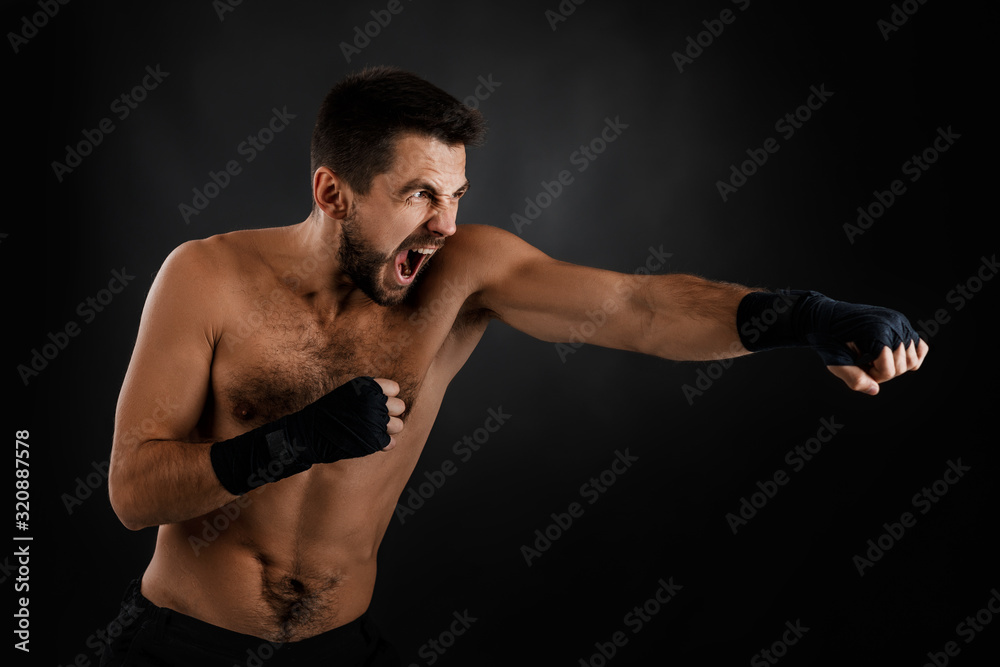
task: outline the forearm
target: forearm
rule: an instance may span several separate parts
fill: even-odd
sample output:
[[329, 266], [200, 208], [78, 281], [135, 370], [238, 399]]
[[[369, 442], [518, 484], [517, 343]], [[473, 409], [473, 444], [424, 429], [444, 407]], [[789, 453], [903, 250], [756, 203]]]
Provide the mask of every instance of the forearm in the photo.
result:
[[644, 276], [636, 293], [637, 306], [646, 318], [642, 328], [642, 352], [672, 360], [709, 360], [747, 355], [749, 351], [742, 345], [737, 327], [737, 309], [744, 296], [753, 290], [747, 287], [730, 283], [710, 281], [692, 275], [680, 274]]
[[905, 371], [918, 369], [928, 349], [902, 313], [882, 307], [836, 301], [817, 292], [797, 290], [763, 291], [730, 284], [714, 283], [690, 276], [653, 276], [642, 293], [649, 323], [644, 329], [648, 353], [675, 360], [701, 360], [731, 357], [772, 349], [801, 347], [813, 349], [833, 373], [845, 381], [852, 389], [875, 395], [879, 384]]
[[211, 443], [195, 443], [179, 441], [153, 440], [131, 446], [127, 452], [113, 453], [109, 474], [109, 494], [114, 511], [125, 526], [132, 530], [169, 523], [175, 523], [203, 515], [237, 498], [221, 485], [210, 460]]
[[[308, 470], [312, 465], [369, 455], [391, 445], [388, 398], [379, 382], [370, 377], [359, 377], [340, 386], [298, 411], [228, 439], [212, 443], [195, 443], [172, 440], [151, 440], [128, 446], [119, 444], [113, 449], [109, 485], [112, 504], [123, 524], [132, 529], [181, 521], [203, 515], [258, 487]], [[393, 414], [399, 416], [405, 406], [395, 398]], [[398, 385], [382, 379], [392, 394], [398, 393]], [[392, 428], [398, 431], [401, 422]]]

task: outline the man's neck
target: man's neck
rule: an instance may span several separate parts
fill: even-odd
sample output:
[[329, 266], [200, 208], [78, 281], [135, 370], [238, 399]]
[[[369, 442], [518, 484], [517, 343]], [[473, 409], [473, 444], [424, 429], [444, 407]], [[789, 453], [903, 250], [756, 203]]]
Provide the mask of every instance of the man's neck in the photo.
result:
[[289, 227], [286, 261], [279, 272], [289, 287], [297, 294], [324, 310], [340, 311], [344, 309], [370, 305], [372, 303], [342, 270], [338, 258], [341, 240], [340, 221], [326, 216], [321, 212], [314, 212], [301, 223]]

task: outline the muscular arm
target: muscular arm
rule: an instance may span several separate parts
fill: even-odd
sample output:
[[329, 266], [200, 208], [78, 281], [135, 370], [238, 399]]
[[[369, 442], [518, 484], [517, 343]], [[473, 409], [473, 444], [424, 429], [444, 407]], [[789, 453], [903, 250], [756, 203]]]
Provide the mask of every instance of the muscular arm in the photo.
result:
[[208, 397], [210, 372], [217, 333], [209, 317], [214, 313], [207, 287], [214, 260], [199, 241], [182, 245], [167, 258], [150, 291], [141, 318], [136, 343], [118, 401], [109, 475], [109, 492], [113, 508], [123, 524], [131, 530], [198, 517], [236, 498], [222, 487], [213, 470], [209, 455], [211, 443], [193, 442], [195, 429]]
[[[733, 357], [750, 353], [738, 331], [750, 325], [748, 345], [755, 350], [778, 346], [808, 346], [818, 351], [830, 371], [855, 391], [878, 394], [878, 384], [920, 366], [928, 350], [902, 314], [887, 309], [834, 301], [816, 293], [801, 293], [802, 305], [793, 306], [794, 313], [782, 304], [766, 305], [779, 295], [761, 293], [741, 304], [749, 293], [761, 291], [683, 274], [631, 275], [573, 265], [553, 259], [506, 231], [478, 226], [460, 240], [470, 258], [468, 271], [477, 278], [470, 302], [520, 330], [542, 340], [574, 344], [587, 343], [648, 354], [674, 360], [704, 360]], [[758, 334], [770, 328], [754, 319], [758, 315], [789, 312], [789, 316], [769, 330], [770, 346], [757, 343]], [[738, 312], [751, 319], [737, 324]]]
[[736, 326], [736, 311], [741, 298], [751, 290], [735, 284], [716, 282], [685, 274], [651, 275], [631, 275], [575, 265], [553, 259], [515, 236], [499, 229], [483, 227], [470, 234], [480, 238], [467, 241], [488, 248], [488, 256], [476, 269], [480, 288], [472, 297], [476, 305], [489, 310], [497, 318], [534, 337], [551, 342], [596, 344], [601, 346], [639, 352], [673, 360], [705, 360], [737, 356], [749, 353], [740, 342]]
[[112, 505], [123, 524], [132, 529], [187, 520], [216, 509], [256, 487], [302, 472], [314, 465], [371, 454], [394, 446], [393, 434], [401, 432], [404, 403], [398, 398], [399, 384], [384, 378], [355, 378], [295, 412], [243, 433], [211, 433], [217, 437], [234, 436], [217, 442], [200, 442], [195, 430], [209, 400], [213, 357], [222, 332], [229, 286], [239, 272], [226, 261], [231, 257], [210, 240], [183, 244], [165, 262], [149, 294], [140, 323], [135, 349], [119, 396], [108, 486]]

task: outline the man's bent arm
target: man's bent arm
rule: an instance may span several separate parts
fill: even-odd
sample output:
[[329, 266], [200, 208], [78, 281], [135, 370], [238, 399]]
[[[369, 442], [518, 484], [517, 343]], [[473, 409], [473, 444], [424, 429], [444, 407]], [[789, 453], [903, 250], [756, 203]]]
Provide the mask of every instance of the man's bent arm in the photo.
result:
[[169, 255], [153, 284], [144, 307], [136, 343], [118, 401], [109, 475], [109, 493], [113, 508], [124, 525], [132, 530], [190, 519], [218, 508], [236, 498], [220, 484], [210, 461], [211, 443], [190, 442], [208, 396], [215, 335], [208, 319], [212, 312], [207, 286], [213, 283], [206, 276], [215, 261], [202, 242], [184, 244]]
[[245, 432], [212, 435], [233, 436], [213, 443], [197, 442], [196, 429], [208, 399], [212, 364], [221, 336], [221, 323], [235, 320], [237, 314], [224, 312], [237, 299], [226, 299], [228, 284], [224, 277], [236, 273], [226, 262], [226, 257], [211, 240], [182, 245], [166, 260], [147, 298], [132, 359], [119, 398], [109, 478], [111, 504], [124, 525], [132, 529], [181, 521], [203, 515], [258, 487], [306, 471], [314, 464], [364, 456], [394, 447], [393, 434], [401, 432], [404, 403], [398, 398], [399, 384], [384, 378], [356, 377], [293, 413]]

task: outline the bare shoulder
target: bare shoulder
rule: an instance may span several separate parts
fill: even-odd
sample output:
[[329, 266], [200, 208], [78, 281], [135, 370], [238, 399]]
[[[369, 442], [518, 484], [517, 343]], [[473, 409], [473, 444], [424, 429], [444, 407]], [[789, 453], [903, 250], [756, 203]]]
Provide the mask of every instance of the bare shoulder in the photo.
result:
[[445, 249], [448, 257], [447, 261], [469, 272], [476, 284], [485, 285], [494, 280], [503, 278], [509, 271], [514, 270], [524, 262], [544, 257], [544, 253], [512, 233], [497, 227], [475, 224], [462, 224], [448, 241]]
[[489, 309], [482, 298], [484, 291], [502, 284], [532, 262], [549, 259], [544, 253], [511, 232], [490, 225], [462, 224], [440, 253], [447, 273], [467, 286], [468, 300], [467, 309]]
[[494, 226], [478, 224], [461, 224], [457, 229], [455, 234], [449, 239], [447, 243], [461, 248], [461, 252], [473, 254], [481, 258], [485, 256], [498, 256], [512, 253], [517, 255], [530, 249], [539, 252], [516, 235], [503, 229]]
[[251, 269], [262, 261], [259, 249], [266, 245], [266, 233], [271, 230], [244, 230], [215, 235], [207, 238], [187, 241], [178, 246], [167, 256], [160, 270], [172, 281], [189, 282], [215, 286], [238, 277], [240, 273]]
[[159, 269], [147, 299], [147, 308], [165, 309], [175, 314], [182, 314], [206, 325], [216, 328], [214, 321], [228, 309], [228, 304], [232, 303], [233, 290], [239, 288], [244, 281], [243, 276], [253, 275], [255, 267], [259, 267], [261, 260], [256, 249], [261, 243], [253, 232], [234, 232], [184, 242], [170, 252]]

